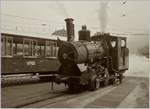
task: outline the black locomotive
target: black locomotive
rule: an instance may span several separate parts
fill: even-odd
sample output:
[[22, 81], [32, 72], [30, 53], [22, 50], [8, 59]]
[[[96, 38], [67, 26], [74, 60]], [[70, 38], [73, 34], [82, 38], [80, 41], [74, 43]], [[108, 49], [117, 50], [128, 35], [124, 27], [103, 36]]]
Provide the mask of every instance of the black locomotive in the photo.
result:
[[117, 83], [121, 83], [123, 78], [123, 73], [127, 70], [128, 70], [129, 55], [129, 51], [127, 47], [126, 38], [127, 37], [122, 37], [112, 36], [108, 34], [103, 33], [97, 34], [91, 37], [90, 35], [90, 31], [86, 29], [86, 25], [82, 26], [82, 30], [79, 31], [79, 41], [74, 41], [74, 36], [75, 38], [74, 32], [74, 28], [73, 19], [71, 18], [67, 18], [66, 20], [65, 18], [66, 24], [68, 41], [61, 44], [59, 48], [58, 54], [58, 58], [61, 64], [59, 68], [58, 74], [60, 74], [53, 80], [57, 83], [64, 83], [68, 85], [69, 89], [73, 90], [80, 86], [87, 86], [90, 90], [94, 90], [98, 89], [101, 85], [113, 84]]

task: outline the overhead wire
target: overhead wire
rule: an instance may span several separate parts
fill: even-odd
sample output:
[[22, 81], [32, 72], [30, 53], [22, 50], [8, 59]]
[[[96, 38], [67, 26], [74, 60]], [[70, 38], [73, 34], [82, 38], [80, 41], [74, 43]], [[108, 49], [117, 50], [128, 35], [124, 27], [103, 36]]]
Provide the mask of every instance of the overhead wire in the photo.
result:
[[[39, 27], [43, 28], [43, 27], [55, 28], [59, 26], [60, 26], [64, 27], [64, 23], [62, 22], [60, 22], [52, 20], [39, 19], [37, 18], [27, 17], [12, 15], [4, 13], [0, 13], [0, 15], [10, 17], [16, 17], [14, 18], [18, 17], [17, 18], [28, 20], [26, 19], [30, 20], [35, 21], [47, 22], [47, 25], [45, 22], [45, 25], [43, 26], [42, 24], [44, 24], [43, 22], [40, 26], [39, 24], [38, 27], [39, 25], [38, 29]], [[150, 34], [138, 33], [130, 32], [126, 32], [128, 33], [113, 33], [111, 34], [122, 35], [150, 35]], [[22, 24], [22, 26], [29, 28], [30, 27], [32, 27], [35, 28], [33, 27], [37, 28], [37, 26], [36, 24], [36, 26], [32, 24], [29, 24], [25, 23], [27, 24]], [[90, 29], [96, 30], [100, 30], [100, 28], [98, 27], [93, 27], [89, 26]], [[15, 21], [12, 23], [17, 23], [16, 27], [17, 26], [20, 26], [17, 24], [21, 22], [17, 21], [19, 20]], [[75, 24], [75, 26], [81, 27], [81, 25], [79, 24]], [[53, 26], [55, 27], [52, 27]], [[4, 30], [4, 27], [3, 28]]]

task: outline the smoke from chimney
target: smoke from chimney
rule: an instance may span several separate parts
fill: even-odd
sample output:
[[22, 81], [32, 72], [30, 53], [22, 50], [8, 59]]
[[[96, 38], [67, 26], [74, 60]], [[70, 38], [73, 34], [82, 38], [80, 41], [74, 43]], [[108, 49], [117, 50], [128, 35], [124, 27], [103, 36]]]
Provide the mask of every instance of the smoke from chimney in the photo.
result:
[[107, 10], [108, 6], [107, 8], [108, 4], [109, 3], [103, 2], [102, 3], [101, 1], [100, 6], [98, 13], [98, 17], [100, 22], [100, 27], [102, 32], [106, 32], [107, 22], [108, 22], [107, 19], [108, 21], [108, 17], [107, 13], [108, 15]]

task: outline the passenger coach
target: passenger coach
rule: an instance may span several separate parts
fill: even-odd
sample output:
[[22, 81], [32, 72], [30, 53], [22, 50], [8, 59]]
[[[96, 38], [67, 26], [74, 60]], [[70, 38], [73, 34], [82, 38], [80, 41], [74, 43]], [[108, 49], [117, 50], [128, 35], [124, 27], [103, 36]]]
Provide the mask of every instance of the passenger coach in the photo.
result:
[[57, 55], [58, 47], [57, 40], [53, 40], [44, 38], [31, 37], [13, 34], [1, 33], [1, 69], [2, 75], [11, 74], [28, 74], [26, 73], [34, 74], [38, 73], [40, 74], [44, 74], [53, 73], [57, 71], [60, 65], [59, 60], [58, 62]]

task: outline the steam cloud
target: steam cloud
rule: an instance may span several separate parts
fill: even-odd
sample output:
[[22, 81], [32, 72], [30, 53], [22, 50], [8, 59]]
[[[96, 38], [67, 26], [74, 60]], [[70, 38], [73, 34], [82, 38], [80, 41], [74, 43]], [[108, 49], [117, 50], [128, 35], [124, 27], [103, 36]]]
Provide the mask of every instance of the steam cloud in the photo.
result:
[[107, 24], [108, 20], [107, 22], [108, 18], [107, 11], [108, 6], [107, 8], [108, 4], [109, 3], [103, 2], [102, 3], [101, 1], [100, 6], [98, 13], [98, 19], [99, 17], [101, 31], [104, 32], [106, 31]]
[[68, 18], [68, 14], [66, 9], [63, 3], [59, 2], [56, 2], [59, 9], [59, 12], [62, 16], [66, 18], [67, 16]]

